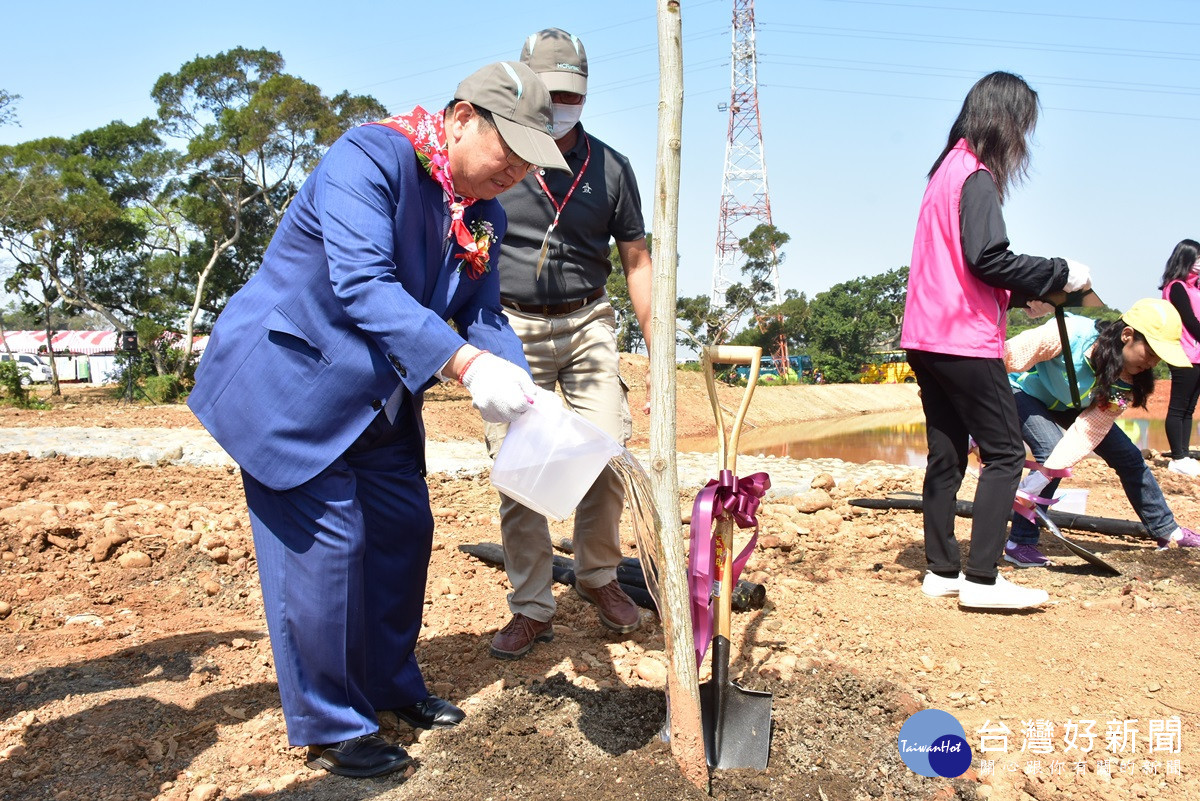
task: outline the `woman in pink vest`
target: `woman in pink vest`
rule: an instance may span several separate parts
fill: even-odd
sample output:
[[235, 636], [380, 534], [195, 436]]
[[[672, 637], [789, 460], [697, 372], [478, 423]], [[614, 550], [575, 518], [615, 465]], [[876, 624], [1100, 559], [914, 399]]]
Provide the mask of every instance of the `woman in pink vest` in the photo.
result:
[[1176, 246], [1167, 263], [1160, 286], [1163, 298], [1169, 301], [1178, 311], [1183, 322], [1182, 347], [1192, 364], [1188, 367], [1171, 367], [1171, 385], [1168, 409], [1165, 421], [1166, 434], [1171, 451], [1171, 460], [1168, 465], [1169, 470], [1193, 477], [1200, 477], [1200, 463], [1189, 455], [1190, 438], [1193, 428], [1193, 415], [1200, 392], [1200, 280], [1200, 243], [1186, 238]]
[[[929, 452], [923, 490], [924, 526], [927, 568], [921, 589], [931, 597], [958, 596], [960, 606], [983, 609], [1010, 609], [1037, 606], [1049, 599], [1045, 592], [1012, 584], [998, 575], [997, 565], [1007, 537], [1006, 526], [1025, 456], [1017, 411], [1003, 363], [1007, 310], [1058, 290], [1075, 291], [1091, 285], [1087, 266], [1064, 259], [1019, 255], [1011, 251], [1000, 206], [1011, 188], [1024, 177], [1029, 160], [1028, 139], [1037, 123], [1038, 96], [1018, 75], [996, 71], [979, 80], [968, 93], [943, 150], [932, 167], [917, 222], [901, 341], [921, 388]], [[977, 442], [983, 467], [975, 494], [970, 554], [964, 567], [954, 532], [956, 496], [966, 469], [969, 440]]]

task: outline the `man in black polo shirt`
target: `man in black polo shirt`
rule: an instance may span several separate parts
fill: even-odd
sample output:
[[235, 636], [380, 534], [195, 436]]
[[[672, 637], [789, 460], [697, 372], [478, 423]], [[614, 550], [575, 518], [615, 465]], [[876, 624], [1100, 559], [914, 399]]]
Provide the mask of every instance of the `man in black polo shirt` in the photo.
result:
[[[535, 382], [546, 390], [559, 387], [569, 406], [623, 444], [632, 434], [626, 387], [619, 374], [615, 313], [604, 292], [611, 269], [609, 239], [616, 241], [633, 308], [649, 348], [650, 289], [652, 268], [635, 177], [627, 159], [585, 131], [578, 122], [587, 91], [587, 60], [581, 41], [560, 29], [545, 29], [527, 38], [519, 59], [535, 70], [551, 92], [555, 137], [572, 173], [535, 173], [503, 195], [502, 203], [509, 219], [499, 267], [502, 306], [521, 342]], [[553, 639], [552, 545], [545, 517], [502, 495], [500, 509], [506, 571], [513, 588], [508, 600], [513, 617], [492, 640], [491, 653], [498, 658], [518, 659], [536, 643]], [[618, 532], [624, 491], [616, 475], [606, 468], [575, 509], [576, 592], [596, 607], [602, 624], [623, 634], [639, 626], [639, 610], [616, 582], [616, 567], [622, 556]], [[507, 425], [488, 425], [488, 449], [495, 455], [507, 430]]]

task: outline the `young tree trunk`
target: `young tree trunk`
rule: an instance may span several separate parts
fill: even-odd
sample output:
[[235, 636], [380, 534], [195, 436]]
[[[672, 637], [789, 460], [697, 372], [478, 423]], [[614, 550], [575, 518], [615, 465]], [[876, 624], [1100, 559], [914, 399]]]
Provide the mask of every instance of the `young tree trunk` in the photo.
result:
[[54, 333], [51, 322], [52, 312], [51, 303], [42, 301], [44, 330], [46, 337], [46, 344], [47, 360], [50, 368], [52, 396], [61, 396], [61, 389], [58, 376], [56, 361], [54, 357], [53, 338]]
[[683, 96], [681, 13], [679, 0], [659, 0], [657, 10], [660, 75], [657, 159], [653, 229], [656, 249], [653, 264], [651, 383], [650, 472], [655, 500], [662, 522], [658, 548], [662, 558], [660, 581], [664, 606], [662, 611], [668, 670], [670, 746], [685, 777], [699, 788], [707, 789], [708, 775], [701, 720], [698, 675], [692, 636], [688, 581], [678, 509], [679, 490], [676, 458], [676, 292], [678, 207]]
[[195, 291], [193, 304], [185, 319], [184, 329], [181, 342], [182, 354], [175, 372], [176, 377], [181, 379], [185, 376], [188, 366], [194, 357], [192, 347], [195, 324], [203, 302], [205, 285], [209, 276], [217, 264], [221, 254], [236, 244], [240, 236], [242, 219], [241, 214], [243, 203], [239, 202], [236, 194], [229, 203], [234, 219], [234, 232], [226, 239], [215, 242], [209, 260], [198, 276]]

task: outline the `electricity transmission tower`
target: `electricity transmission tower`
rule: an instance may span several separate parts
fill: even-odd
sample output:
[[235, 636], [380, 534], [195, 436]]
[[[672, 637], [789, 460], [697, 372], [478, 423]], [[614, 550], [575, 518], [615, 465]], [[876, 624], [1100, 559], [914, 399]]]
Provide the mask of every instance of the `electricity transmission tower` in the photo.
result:
[[[772, 224], [772, 220], [758, 103], [754, 0], [733, 0], [731, 98], [728, 106], [729, 120], [725, 154], [711, 299], [713, 308], [724, 307], [726, 291], [738, 278], [739, 239], [745, 237], [758, 223]], [[772, 354], [783, 375], [787, 365], [786, 340], [781, 333], [776, 353]], [[770, 281], [774, 288], [774, 303], [782, 303], [777, 264], [773, 262], [770, 269]]]

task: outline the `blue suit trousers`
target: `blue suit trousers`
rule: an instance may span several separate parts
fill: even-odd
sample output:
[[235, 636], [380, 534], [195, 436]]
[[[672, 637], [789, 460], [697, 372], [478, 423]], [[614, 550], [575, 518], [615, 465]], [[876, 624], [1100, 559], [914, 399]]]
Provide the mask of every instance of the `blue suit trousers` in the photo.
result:
[[393, 425], [382, 411], [348, 450], [312, 479], [290, 490], [271, 490], [243, 470], [243, 481], [250, 513], [265, 609], [289, 740], [294, 745], [327, 744], [378, 731], [377, 710], [407, 706], [429, 696], [414, 651], [420, 628], [434, 525], [423, 470], [423, 441], [409, 408], [402, 408]]

